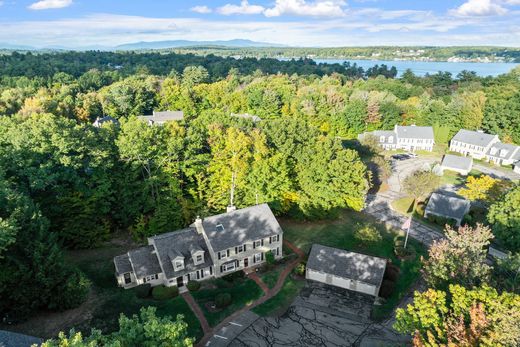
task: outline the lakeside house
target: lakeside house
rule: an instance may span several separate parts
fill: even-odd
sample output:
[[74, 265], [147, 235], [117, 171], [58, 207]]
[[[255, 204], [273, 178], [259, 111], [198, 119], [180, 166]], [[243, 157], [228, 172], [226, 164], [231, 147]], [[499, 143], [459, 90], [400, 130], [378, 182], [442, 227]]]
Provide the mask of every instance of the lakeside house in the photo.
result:
[[146, 115], [138, 116], [137, 118], [148, 122], [149, 125], [162, 125], [168, 121], [181, 121], [184, 119], [184, 115], [183, 111], [153, 111], [152, 115]]
[[357, 137], [361, 140], [366, 136], [374, 136], [378, 141], [381, 147], [386, 150], [393, 150], [400, 149], [408, 151], [424, 150], [425, 151], [432, 151], [435, 143], [434, 138], [433, 128], [428, 126], [418, 126], [414, 125], [408, 126], [403, 126], [395, 125], [394, 130], [378, 130], [361, 134]]
[[117, 280], [119, 285], [125, 288], [130, 288], [142, 284], [148, 283], [153, 286], [161, 285], [183, 287], [190, 281], [221, 277], [236, 271], [257, 267], [266, 261], [267, 252], [271, 252], [275, 259], [282, 258], [283, 231], [267, 203], [237, 210], [233, 207], [228, 207], [228, 212], [203, 218], [198, 218], [188, 228], [155, 236], [148, 238], [148, 245], [128, 252], [114, 258]]
[[384, 276], [388, 260], [381, 258], [316, 244], [313, 244], [307, 263], [306, 270], [306, 279], [312, 280], [354, 291], [374, 296], [378, 296]]

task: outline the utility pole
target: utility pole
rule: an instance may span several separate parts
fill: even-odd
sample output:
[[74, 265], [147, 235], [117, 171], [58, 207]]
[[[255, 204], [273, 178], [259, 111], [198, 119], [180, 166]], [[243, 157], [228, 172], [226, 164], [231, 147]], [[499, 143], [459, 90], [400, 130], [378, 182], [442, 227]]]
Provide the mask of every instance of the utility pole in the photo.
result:
[[234, 198], [235, 182], [236, 174], [233, 170], [232, 175], [231, 187], [230, 196], [230, 207], [234, 206]]

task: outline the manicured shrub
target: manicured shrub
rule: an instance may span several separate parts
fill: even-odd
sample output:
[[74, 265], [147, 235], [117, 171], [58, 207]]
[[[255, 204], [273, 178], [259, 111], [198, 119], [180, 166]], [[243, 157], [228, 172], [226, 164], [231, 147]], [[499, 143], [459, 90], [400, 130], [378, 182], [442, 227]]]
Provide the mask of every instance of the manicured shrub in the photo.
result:
[[221, 278], [228, 282], [235, 282], [235, 281], [243, 279], [245, 276], [244, 272], [242, 271], [237, 271], [223, 277]]
[[378, 242], [382, 240], [382, 238], [381, 234], [377, 228], [371, 225], [367, 224], [358, 227], [354, 234], [354, 237], [360, 241], [365, 242]]
[[386, 268], [384, 276], [384, 279], [388, 279], [388, 280], [396, 282], [399, 275], [400, 270], [396, 265], [392, 264], [389, 263]]
[[266, 263], [269, 265], [274, 265], [275, 261], [275, 259], [274, 255], [272, 251], [268, 251], [265, 255]]
[[196, 281], [190, 281], [189, 283], [188, 281], [187, 287], [189, 291], [195, 291], [199, 290], [201, 286], [200, 282]]
[[230, 305], [232, 301], [232, 298], [230, 293], [220, 293], [216, 295], [215, 300], [215, 304], [218, 308], [222, 308], [226, 307]]
[[395, 288], [395, 282], [387, 279], [383, 280], [379, 293], [379, 296], [384, 298], [387, 299], [391, 296]]
[[152, 289], [152, 297], [157, 300], [164, 300], [176, 297], [179, 293], [179, 291], [177, 287], [173, 286], [174, 287], [157, 286]]
[[142, 299], [147, 298], [150, 294], [151, 288], [150, 284], [147, 283], [139, 286], [135, 288], [135, 292], [137, 297]]
[[305, 275], [306, 268], [306, 264], [302, 262], [303, 263], [299, 263], [294, 269], [294, 272], [296, 275], [303, 276]]

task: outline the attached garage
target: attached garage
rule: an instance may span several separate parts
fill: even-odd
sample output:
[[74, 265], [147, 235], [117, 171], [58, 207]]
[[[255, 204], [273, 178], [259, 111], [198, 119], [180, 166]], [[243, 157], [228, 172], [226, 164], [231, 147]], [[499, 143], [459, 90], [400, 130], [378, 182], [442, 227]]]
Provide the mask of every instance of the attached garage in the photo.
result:
[[386, 267], [387, 260], [382, 258], [370, 256], [362, 254], [320, 245], [314, 244], [311, 250], [307, 264], [306, 273], [307, 279], [375, 296], [377, 296], [382, 282]]

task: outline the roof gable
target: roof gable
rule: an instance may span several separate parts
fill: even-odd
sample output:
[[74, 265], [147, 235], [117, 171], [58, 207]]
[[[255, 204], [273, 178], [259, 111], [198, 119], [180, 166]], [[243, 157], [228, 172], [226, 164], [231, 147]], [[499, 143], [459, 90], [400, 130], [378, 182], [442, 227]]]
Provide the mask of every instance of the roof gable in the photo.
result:
[[496, 135], [487, 134], [483, 132], [466, 130], [467, 129], [460, 129], [457, 133], [452, 139], [453, 140], [460, 142], [483, 147], [486, 147], [491, 144], [496, 137]]
[[468, 200], [461, 198], [449, 196], [442, 194], [437, 193], [433, 193], [430, 198], [426, 207], [425, 213], [430, 213], [450, 218], [457, 219], [462, 219], [467, 212], [470, 206], [470, 202]]
[[[274, 235], [282, 233], [282, 229], [271, 210], [267, 204], [261, 204], [205, 218], [202, 222], [204, 230], [213, 249], [216, 252], [230, 248], [249, 242]], [[217, 225], [222, 225], [224, 230], [217, 230]]]
[[307, 268], [318, 271], [335, 275], [343, 278], [347, 278], [378, 286], [381, 284], [386, 267], [387, 260], [382, 258], [367, 255], [321, 245], [315, 243], [312, 247], [307, 264]]

